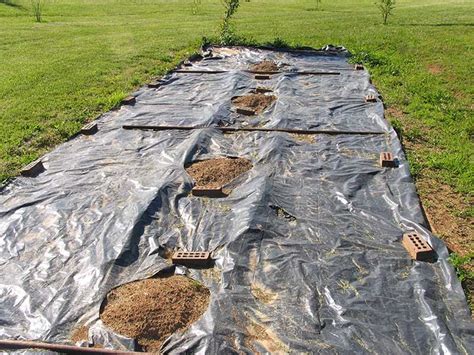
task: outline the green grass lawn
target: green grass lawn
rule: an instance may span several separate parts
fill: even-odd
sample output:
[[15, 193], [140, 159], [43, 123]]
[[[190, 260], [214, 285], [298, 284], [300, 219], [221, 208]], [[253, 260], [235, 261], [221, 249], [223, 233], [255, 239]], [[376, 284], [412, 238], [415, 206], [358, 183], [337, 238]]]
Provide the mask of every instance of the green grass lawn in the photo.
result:
[[[203, 36], [215, 36], [223, 11], [220, 0], [203, 0], [197, 15], [192, 12], [193, 0], [45, 0], [44, 23], [34, 23], [30, 0], [11, 0], [15, 6], [0, 3], [0, 181], [17, 174], [21, 167], [72, 135], [87, 121], [113, 107], [130, 91], [171, 68], [187, 55], [197, 50]], [[444, 206], [457, 224], [472, 223], [473, 212], [472, 203], [474, 180], [473, 56], [474, 33], [474, 1], [426, 0], [399, 0], [394, 15], [384, 27], [373, 0], [358, 0], [322, 1], [321, 9], [317, 10], [315, 0], [252, 0], [243, 2], [233, 21], [237, 34], [260, 43], [271, 42], [278, 38], [289, 44], [319, 47], [328, 43], [344, 45], [366, 64], [387, 105], [389, 119], [402, 134], [415, 178], [448, 187], [458, 203], [430, 200], [432, 184], [418, 185], [424, 203]], [[473, 252], [472, 243], [460, 244], [448, 230], [443, 237], [453, 237], [453, 245], [463, 245], [456, 252], [464, 256]]]

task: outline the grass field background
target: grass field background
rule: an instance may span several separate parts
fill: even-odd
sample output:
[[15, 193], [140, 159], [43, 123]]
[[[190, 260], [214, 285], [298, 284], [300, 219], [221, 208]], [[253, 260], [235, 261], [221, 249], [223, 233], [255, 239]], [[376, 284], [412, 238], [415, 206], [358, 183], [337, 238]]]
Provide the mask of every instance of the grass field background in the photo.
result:
[[[278, 39], [292, 45], [319, 47], [329, 43], [345, 46], [365, 63], [387, 106], [387, 116], [396, 128], [400, 131], [423, 202], [432, 218], [436, 232], [447, 240], [448, 246], [458, 253], [461, 274], [472, 284], [473, 228], [474, 145], [473, 88], [474, 1], [398, 0], [394, 15], [385, 27], [373, 0], [351, 1], [323, 1], [319, 11], [314, 0], [244, 0], [233, 22], [237, 34], [260, 43], [272, 42]], [[197, 13], [192, 12], [193, 0], [172, 1], [168, 0], [45, 0], [43, 23], [34, 23], [30, 0], [12, 0], [13, 5], [0, 4], [0, 181], [18, 174], [19, 168], [77, 132], [84, 123], [114, 106], [130, 91], [173, 67], [188, 54], [198, 50], [202, 37], [216, 36], [223, 9], [220, 0], [202, 0]]]

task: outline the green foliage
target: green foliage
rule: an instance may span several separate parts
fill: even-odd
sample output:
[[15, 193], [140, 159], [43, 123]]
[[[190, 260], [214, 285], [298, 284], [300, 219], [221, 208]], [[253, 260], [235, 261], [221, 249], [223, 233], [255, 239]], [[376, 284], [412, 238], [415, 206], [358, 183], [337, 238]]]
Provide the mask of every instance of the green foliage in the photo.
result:
[[402, 140], [404, 134], [403, 125], [401, 121], [397, 119], [391, 119], [390, 122], [392, 126], [396, 132], [400, 140]]
[[230, 23], [230, 21], [240, 5], [239, 0], [221, 0], [222, 3], [225, 9], [224, 16], [220, 28], [221, 44], [226, 45], [232, 45], [239, 41], [238, 35], [236, 36], [235, 32]]
[[44, 1], [42, 0], [31, 0], [31, 3], [34, 16], [36, 22], [42, 22], [42, 16]]
[[472, 265], [474, 257], [474, 253], [471, 253], [465, 256], [461, 256], [455, 253], [451, 253], [449, 259], [449, 260], [455, 269], [458, 279], [462, 282], [469, 280], [474, 281], [474, 272], [469, 270], [469, 266]]
[[388, 17], [392, 14], [395, 7], [395, 0], [379, 0], [375, 3], [379, 9], [383, 19], [383, 24], [386, 25], [388, 21]]

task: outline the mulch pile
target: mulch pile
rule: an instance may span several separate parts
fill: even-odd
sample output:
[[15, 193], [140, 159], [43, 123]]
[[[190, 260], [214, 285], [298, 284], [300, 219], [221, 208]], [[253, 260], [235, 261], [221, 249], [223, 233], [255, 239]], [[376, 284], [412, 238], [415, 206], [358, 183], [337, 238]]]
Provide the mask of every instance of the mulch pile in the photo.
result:
[[193, 178], [196, 183], [196, 186], [206, 188], [218, 188], [230, 182], [240, 175], [252, 168], [252, 164], [249, 160], [242, 158], [218, 158], [209, 160], [195, 162], [186, 168], [187, 173]]
[[121, 286], [111, 291], [107, 296], [107, 300], [100, 317], [105, 324], [117, 333], [131, 338], [135, 338], [142, 349], [146, 351], [157, 352], [164, 340], [177, 331], [186, 329], [189, 325], [199, 319], [208, 307], [210, 295], [209, 290], [200, 284], [184, 276], [175, 275], [165, 278], [155, 278], [138, 281]]
[[259, 93], [253, 93], [246, 95], [237, 97], [232, 100], [232, 103], [239, 108], [250, 109], [254, 110], [256, 113], [260, 113], [273, 103], [276, 99], [276, 96], [272, 95], [267, 95]]
[[272, 61], [268, 60], [264, 60], [259, 63], [252, 66], [251, 66], [250, 70], [256, 72], [275, 72], [279, 69], [277, 64]]

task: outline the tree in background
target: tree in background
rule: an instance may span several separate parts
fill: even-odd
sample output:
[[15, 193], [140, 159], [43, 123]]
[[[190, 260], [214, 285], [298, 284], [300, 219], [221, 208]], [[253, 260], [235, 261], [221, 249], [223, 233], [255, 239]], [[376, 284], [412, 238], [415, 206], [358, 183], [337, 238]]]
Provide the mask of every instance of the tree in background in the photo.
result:
[[383, 19], [383, 24], [386, 25], [388, 21], [388, 17], [393, 14], [392, 13], [395, 7], [395, 0], [377, 0], [376, 4], [380, 11], [382, 15]]
[[221, 39], [222, 44], [228, 44], [232, 42], [233, 32], [230, 26], [230, 20], [237, 10], [239, 6], [239, 0], [221, 0], [224, 6], [225, 10], [223, 20], [221, 26], [221, 34], [220, 32]]

